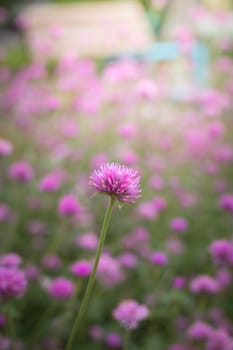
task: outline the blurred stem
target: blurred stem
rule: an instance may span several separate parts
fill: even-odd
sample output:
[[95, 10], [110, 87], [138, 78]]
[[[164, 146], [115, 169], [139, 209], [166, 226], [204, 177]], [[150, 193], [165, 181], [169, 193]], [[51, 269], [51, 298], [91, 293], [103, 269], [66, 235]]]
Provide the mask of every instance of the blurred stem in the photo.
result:
[[130, 340], [130, 330], [128, 329], [125, 330], [123, 345], [123, 349], [125, 350], [129, 350]]
[[79, 326], [84, 317], [85, 313], [93, 288], [99, 261], [102, 251], [103, 248], [106, 235], [109, 224], [112, 211], [115, 199], [112, 197], [110, 197], [110, 201], [107, 209], [105, 215], [100, 235], [99, 243], [97, 249], [95, 260], [92, 272], [89, 279], [88, 283], [83, 300], [80, 307], [79, 312], [76, 318], [67, 343], [66, 350], [71, 350], [75, 340]]

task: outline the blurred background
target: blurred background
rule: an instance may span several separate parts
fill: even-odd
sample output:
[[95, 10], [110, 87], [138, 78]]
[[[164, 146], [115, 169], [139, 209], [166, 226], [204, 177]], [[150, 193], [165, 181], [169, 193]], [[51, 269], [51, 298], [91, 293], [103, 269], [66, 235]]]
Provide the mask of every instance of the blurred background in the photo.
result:
[[[120, 349], [129, 350], [233, 350], [233, 292], [232, 287], [233, 243], [233, 133], [232, 104], [233, 82], [233, 0], [168, 0], [24, 1], [0, 0], [0, 307], [0, 350], [64, 350], [75, 315], [79, 309], [95, 254], [107, 196], [94, 196], [88, 184], [90, 174], [103, 163], [116, 162], [138, 170], [141, 176], [142, 197], [133, 205], [115, 206], [99, 269], [94, 293], [76, 345], [84, 350]], [[119, 303], [130, 298], [149, 308], [149, 315], [131, 332], [129, 345], [125, 336], [125, 329], [113, 313]]]

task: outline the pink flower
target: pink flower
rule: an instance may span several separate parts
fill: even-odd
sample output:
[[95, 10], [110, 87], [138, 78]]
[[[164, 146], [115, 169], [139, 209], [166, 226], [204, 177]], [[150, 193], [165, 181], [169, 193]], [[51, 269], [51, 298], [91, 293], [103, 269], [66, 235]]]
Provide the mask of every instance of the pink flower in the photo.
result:
[[42, 179], [39, 184], [39, 188], [41, 191], [48, 192], [53, 192], [57, 191], [60, 185], [61, 181], [58, 176], [58, 174], [49, 174], [42, 178]]
[[151, 253], [150, 261], [155, 265], [162, 266], [166, 266], [168, 263], [168, 259], [166, 254], [162, 252], [158, 251]]
[[100, 282], [105, 288], [112, 288], [117, 285], [123, 282], [125, 277], [120, 264], [118, 260], [115, 259], [109, 255], [105, 253], [101, 256], [99, 263], [97, 271], [97, 278]]
[[25, 293], [27, 285], [27, 282], [24, 271], [21, 270], [17, 268], [7, 267], [0, 267], [0, 297], [5, 299], [6, 298], [16, 297], [16, 298], [20, 297]]
[[90, 178], [89, 183], [91, 187], [95, 189], [99, 192], [105, 193], [119, 200], [119, 201], [132, 203], [140, 197], [140, 193], [141, 191], [139, 185], [140, 178], [137, 171], [115, 163], [106, 163], [97, 170], [95, 170]]
[[200, 341], [200, 340], [204, 340], [208, 339], [211, 334], [212, 330], [212, 327], [211, 327], [207, 324], [201, 321], [196, 321], [190, 326], [187, 333], [189, 338]]
[[149, 314], [149, 311], [146, 305], [144, 305], [140, 304], [133, 300], [125, 300], [120, 303], [117, 308], [113, 310], [113, 315], [114, 319], [118, 321], [126, 328], [130, 329], [134, 329], [138, 327], [139, 322], [147, 318]]
[[133, 269], [134, 268], [138, 265], [138, 261], [137, 257], [134, 254], [126, 252], [122, 254], [118, 257], [118, 261], [122, 264], [121, 265], [127, 268]]
[[17, 162], [12, 164], [9, 169], [9, 177], [13, 179], [22, 182], [27, 182], [33, 179], [34, 173], [33, 169], [29, 163], [25, 161], [19, 161]]
[[121, 347], [122, 343], [122, 341], [121, 336], [117, 333], [113, 332], [106, 334], [105, 343], [110, 347], [117, 348]]
[[80, 211], [81, 207], [75, 196], [71, 194], [70, 194], [62, 197], [59, 201], [58, 207], [58, 211], [61, 216], [72, 215], [70, 216], [78, 214]]
[[66, 278], [60, 277], [58, 277], [51, 282], [49, 287], [48, 290], [49, 294], [55, 299], [59, 299], [61, 300], [69, 298], [74, 294], [75, 290], [75, 289], [74, 285], [72, 281]]
[[1, 256], [0, 257], [0, 266], [16, 268], [21, 264], [22, 260], [20, 256], [18, 254], [14, 253], [8, 253]]
[[148, 220], [152, 220], [156, 218], [158, 214], [158, 211], [155, 206], [153, 201], [145, 201], [143, 202], [142, 202], [138, 205], [137, 210], [138, 215], [143, 218]]
[[170, 223], [170, 227], [173, 231], [182, 233], [186, 231], [188, 228], [188, 224], [186, 220], [187, 219], [185, 219], [181, 217], [177, 217], [173, 219], [172, 219]]
[[180, 276], [177, 276], [173, 278], [172, 282], [172, 286], [177, 289], [181, 289], [184, 288], [185, 284], [185, 282], [186, 282], [184, 277]]
[[80, 277], [88, 277], [90, 275], [92, 268], [92, 264], [89, 262], [85, 260], [81, 260], [77, 261], [71, 265], [70, 270], [75, 276]]
[[7, 156], [11, 154], [13, 149], [13, 147], [10, 141], [4, 139], [0, 139], [0, 157], [5, 156]]
[[191, 281], [190, 288], [193, 293], [201, 293], [214, 294], [218, 293], [219, 289], [219, 285], [217, 281], [213, 278], [211, 276], [205, 275], [199, 275]]
[[98, 238], [96, 234], [91, 232], [89, 232], [81, 235], [77, 235], [75, 238], [75, 244], [80, 247], [87, 250], [94, 250], [97, 248], [98, 242]]
[[233, 264], [233, 244], [227, 240], [222, 240], [216, 240], [212, 242], [209, 248], [210, 253], [213, 257], [216, 263], [223, 264]]
[[229, 193], [230, 194], [224, 194], [220, 197], [219, 202], [220, 207], [225, 210], [231, 212], [233, 212], [233, 194]]

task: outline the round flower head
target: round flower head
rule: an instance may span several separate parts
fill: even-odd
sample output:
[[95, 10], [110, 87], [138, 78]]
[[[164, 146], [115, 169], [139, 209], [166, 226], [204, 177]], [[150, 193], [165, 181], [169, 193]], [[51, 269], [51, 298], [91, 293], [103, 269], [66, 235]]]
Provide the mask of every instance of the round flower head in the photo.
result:
[[201, 321], [196, 321], [188, 328], [187, 333], [188, 337], [194, 340], [203, 340], [208, 339], [211, 334], [212, 330], [212, 328], [207, 324]]
[[12, 164], [9, 169], [9, 174], [10, 178], [20, 182], [26, 183], [25, 182], [31, 181], [34, 175], [34, 171], [30, 164], [28, 162], [24, 161], [19, 161]]
[[16, 267], [16, 268], [20, 265], [22, 260], [20, 256], [18, 254], [14, 253], [8, 253], [1, 256], [0, 257], [0, 266], [7, 267]]
[[122, 202], [126, 202], [133, 203], [136, 199], [140, 197], [140, 192], [141, 192], [139, 184], [140, 178], [137, 171], [118, 164], [112, 163], [106, 163], [97, 170], [95, 170], [90, 178], [89, 185], [95, 189], [99, 192], [105, 193], [117, 199]]
[[27, 285], [25, 274], [23, 271], [16, 268], [6, 267], [0, 267], [0, 298], [20, 297], [25, 293]]
[[191, 281], [190, 286], [191, 291], [194, 293], [199, 293], [216, 294], [219, 290], [219, 286], [217, 280], [216, 280], [210, 276], [206, 275], [199, 275]]
[[75, 215], [79, 213], [81, 208], [79, 203], [74, 195], [71, 194], [65, 195], [64, 196], [60, 198], [58, 205], [58, 211], [61, 216], [72, 215], [70, 216]]
[[153, 264], [155, 265], [162, 266], [166, 266], [168, 263], [168, 259], [166, 254], [160, 251], [156, 251], [154, 252], [153, 252], [150, 259]]
[[89, 262], [85, 260], [80, 260], [71, 265], [70, 270], [75, 276], [80, 277], [86, 277], [90, 275], [92, 268], [92, 264]]
[[4, 139], [0, 139], [0, 157], [7, 156], [12, 153], [13, 147], [10, 141]]
[[114, 319], [118, 320], [123, 326], [129, 329], [133, 329], [137, 328], [139, 322], [147, 318], [149, 313], [147, 306], [143, 305], [140, 304], [133, 300], [125, 300], [120, 303], [117, 308], [113, 310], [113, 315]]
[[181, 233], [186, 231], [188, 227], [188, 223], [187, 222], [184, 218], [180, 217], [175, 217], [177, 218], [172, 219], [170, 223], [170, 226], [171, 230], [176, 231], [174, 232], [179, 232]]
[[207, 342], [206, 346], [206, 350], [230, 350], [233, 348], [233, 340], [231, 336], [223, 329], [219, 328], [214, 330], [213, 331]]
[[223, 240], [216, 240], [212, 242], [209, 248], [210, 253], [213, 257], [215, 262], [218, 264], [232, 264], [233, 262], [233, 245], [230, 241], [221, 239]]
[[105, 338], [105, 342], [109, 347], [113, 348], [117, 348], [121, 347], [122, 343], [122, 341], [121, 337], [118, 333], [112, 332], [110, 333], [108, 333]]
[[91, 232], [89, 232], [81, 235], [77, 235], [75, 238], [74, 243], [78, 246], [84, 249], [89, 250], [94, 250], [97, 248], [98, 244], [98, 238], [96, 234]]
[[55, 299], [59, 299], [61, 300], [66, 299], [70, 297], [74, 294], [75, 290], [75, 289], [74, 285], [72, 281], [66, 278], [60, 277], [58, 277], [52, 281], [48, 289], [49, 294]]

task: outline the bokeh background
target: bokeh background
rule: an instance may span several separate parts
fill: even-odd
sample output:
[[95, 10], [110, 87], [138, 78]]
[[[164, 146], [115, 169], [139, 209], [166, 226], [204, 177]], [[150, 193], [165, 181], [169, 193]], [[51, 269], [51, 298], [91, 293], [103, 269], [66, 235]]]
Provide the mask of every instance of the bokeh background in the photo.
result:
[[[108, 198], [104, 195], [94, 195], [88, 184], [91, 173], [105, 162], [116, 162], [138, 170], [141, 177], [142, 197], [134, 203], [114, 208], [104, 250], [101, 258], [94, 292], [74, 349], [175, 350], [233, 350], [233, 301], [232, 278], [233, 254], [233, 133], [232, 106], [233, 84], [233, 4], [231, 0], [195, 0], [35, 1], [18, 1], [0, 0], [0, 169], [0, 349], [63, 350], [82, 299], [95, 254], [100, 230]], [[114, 317], [113, 311], [122, 301], [132, 299], [148, 307], [149, 315], [130, 334], [130, 341], [126, 340], [124, 327]]]

